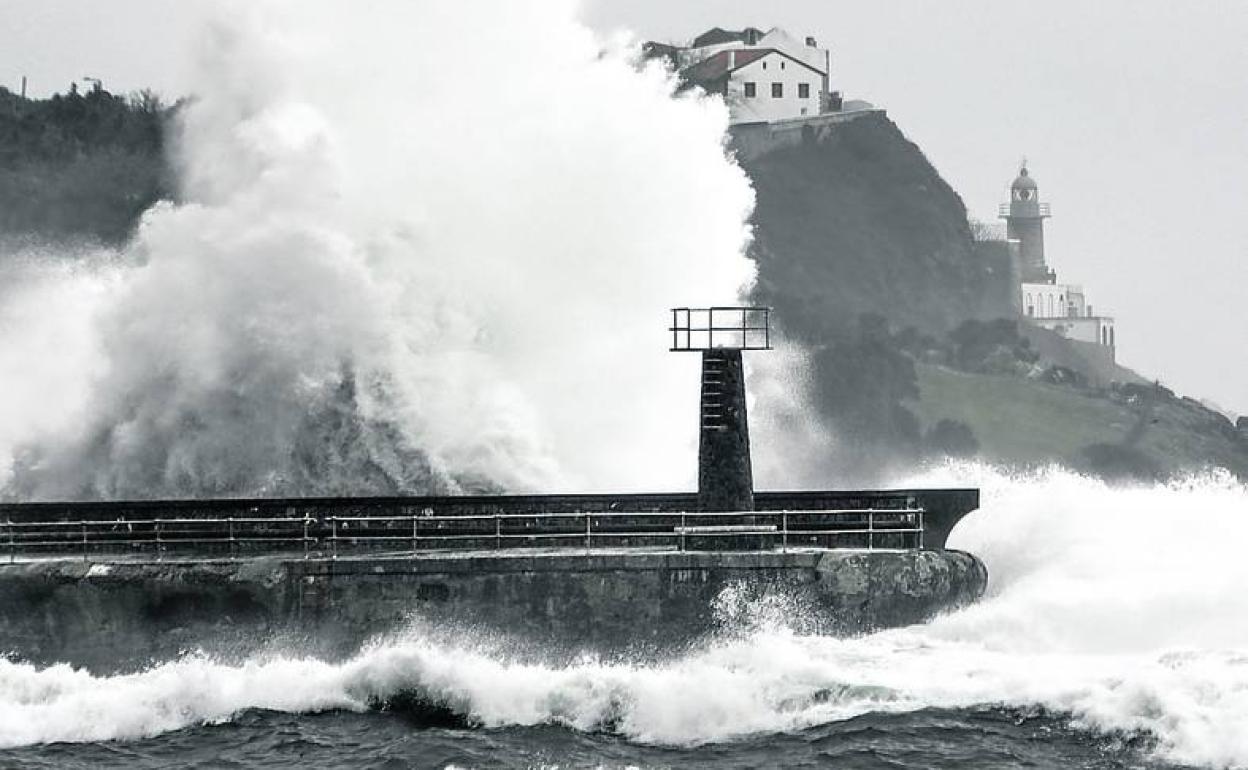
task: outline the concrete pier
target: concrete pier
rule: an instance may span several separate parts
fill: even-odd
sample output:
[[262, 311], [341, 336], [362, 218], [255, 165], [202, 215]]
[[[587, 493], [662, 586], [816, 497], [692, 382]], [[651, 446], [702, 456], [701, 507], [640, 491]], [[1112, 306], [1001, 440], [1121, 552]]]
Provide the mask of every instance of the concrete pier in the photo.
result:
[[545, 659], [589, 651], [604, 655], [664, 655], [706, 638], [745, 631], [759, 607], [780, 606], [786, 622], [807, 633], [849, 634], [917, 622], [977, 599], [988, 579], [982, 563], [967, 553], [940, 550], [872, 551], [851, 549], [712, 553], [628, 549], [600, 552], [519, 549], [510, 551], [364, 556], [334, 560], [269, 557], [224, 561], [59, 560], [0, 565], [0, 649], [34, 663], [68, 662], [102, 672], [129, 670], [191, 650], [242, 657], [268, 647], [335, 658], [351, 654], [370, 637], [420, 622], [432, 636], [460, 642], [481, 635], [506, 638], [514, 648]]

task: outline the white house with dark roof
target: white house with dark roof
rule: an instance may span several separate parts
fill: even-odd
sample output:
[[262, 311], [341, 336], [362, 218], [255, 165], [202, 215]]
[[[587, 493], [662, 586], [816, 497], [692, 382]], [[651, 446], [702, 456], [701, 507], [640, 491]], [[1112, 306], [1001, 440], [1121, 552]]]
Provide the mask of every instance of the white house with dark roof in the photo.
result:
[[778, 121], [816, 115], [839, 108], [839, 96], [829, 92], [830, 55], [827, 49], [819, 48], [813, 36], [800, 41], [778, 27], [766, 32], [753, 28], [736, 31], [714, 28], [696, 37], [691, 45], [685, 48], [648, 44], [648, 54], [667, 57], [678, 70], [684, 83], [723, 96], [729, 108], [732, 124]]

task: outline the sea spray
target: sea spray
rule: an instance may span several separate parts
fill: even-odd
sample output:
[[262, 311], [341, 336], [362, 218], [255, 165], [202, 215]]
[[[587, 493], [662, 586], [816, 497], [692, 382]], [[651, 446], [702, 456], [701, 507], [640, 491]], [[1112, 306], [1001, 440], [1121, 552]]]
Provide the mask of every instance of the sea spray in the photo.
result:
[[11, 461], [33, 436], [42, 436], [50, 443], [58, 443], [73, 432], [87, 416], [91, 374], [107, 364], [92, 325], [93, 316], [114, 303], [125, 273], [115, 253], [94, 247], [69, 248], [62, 244], [55, 251], [26, 245], [0, 244], [0, 371], [4, 378], [4, 397], [0, 399], [0, 490], [4, 485]]
[[[578, 23], [570, 3], [431, 4], [375, 2], [366, 13], [331, 2], [291, 3], [233, 4], [204, 38], [196, 95], [179, 114], [180, 203], [148, 211], [133, 242], [104, 269], [86, 269], [92, 302], [79, 303], [72, 291], [44, 291], [32, 318], [0, 328], [7, 378], [20, 378], [0, 427], [0, 480], [18, 500], [484, 490], [651, 490], [689, 487], [694, 473], [696, 361], [666, 354], [663, 327], [669, 306], [731, 302], [753, 277], [745, 253], [753, 195], [745, 175], [724, 153], [727, 112], [719, 100], [673, 95], [675, 81], [658, 65], [640, 66], [630, 51], [599, 39]], [[50, 351], [22, 348], [11, 335], [51, 336], [49, 330], [74, 336]], [[65, 279], [52, 267], [14, 290]], [[40, 367], [39, 358], [70, 356], [73, 365]]]
[[445, 639], [414, 629], [385, 638], [343, 664], [273, 655], [230, 666], [193, 656], [129, 676], [97, 678], [61, 667], [38, 670], [19, 662], [0, 663], [0, 745], [139, 737], [202, 722], [218, 722], [251, 707], [301, 711], [366, 708], [381, 703], [401, 701], [451, 709], [467, 724], [491, 727], [553, 723], [579, 730], [610, 729], [636, 741], [680, 746], [730, 740], [749, 734], [790, 731], [870, 713], [997, 706], [1064, 714], [1076, 728], [1139, 737], [1172, 761], [1219, 767], [1248, 764], [1248, 594], [1248, 567], [1239, 545], [1248, 534], [1248, 488], [1216, 474], [1163, 486], [1118, 488], [1058, 470], [1017, 477], [985, 467], [963, 465], [934, 472], [920, 479], [925, 483], [976, 481], [984, 486], [984, 506], [955, 529], [951, 545], [976, 550], [991, 569], [991, 594], [977, 605], [917, 626], [846, 639], [803, 634], [778, 623], [773, 604], [763, 607], [762, 618], [740, 617], [753, 630], [664, 660], [621, 662], [591, 658], [551, 665], [529, 655], [515, 657], [500, 640]]

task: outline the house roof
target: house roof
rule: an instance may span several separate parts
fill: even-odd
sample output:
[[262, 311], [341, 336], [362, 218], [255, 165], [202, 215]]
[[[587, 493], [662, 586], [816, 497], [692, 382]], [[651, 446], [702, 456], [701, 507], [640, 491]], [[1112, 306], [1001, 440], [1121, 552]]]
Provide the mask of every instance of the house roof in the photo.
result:
[[751, 42], [746, 39], [752, 36], [755, 41], [765, 34], [757, 28], [749, 27], [739, 31], [727, 30], [717, 27], [713, 27], [695, 38], [690, 47], [697, 48], [731, 42]]
[[721, 51], [693, 65], [685, 70], [683, 74], [686, 80], [694, 82], [703, 82], [714, 81], [727, 74], [767, 55], [773, 49], [744, 49], [740, 50]]
[[705, 83], [715, 81], [770, 54], [774, 53], [822, 75], [822, 71], [778, 49], [770, 48], [747, 48], [721, 51], [684, 70], [681, 75], [686, 81], [694, 83]]

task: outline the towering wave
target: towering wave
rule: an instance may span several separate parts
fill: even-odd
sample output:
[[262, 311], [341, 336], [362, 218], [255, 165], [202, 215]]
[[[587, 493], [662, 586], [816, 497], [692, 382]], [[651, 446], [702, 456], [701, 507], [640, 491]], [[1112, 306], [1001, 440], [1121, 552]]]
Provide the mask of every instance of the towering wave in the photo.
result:
[[634, 740], [680, 745], [722, 741], [751, 733], [789, 731], [867, 713], [988, 706], [1043, 708], [1091, 731], [1142, 736], [1169, 760], [1215, 767], [1248, 765], [1248, 575], [1241, 544], [1248, 538], [1248, 489], [1222, 477], [1195, 478], [1168, 486], [1118, 489], [1061, 471], [1017, 479], [986, 468], [966, 466], [921, 479], [925, 483], [976, 480], [986, 488], [985, 506], [958, 525], [952, 543], [983, 555], [991, 574], [989, 596], [974, 606], [921, 625], [848, 639], [803, 635], [786, 627], [783, 601], [723, 611], [746, 626], [737, 633], [670, 661], [613, 663], [588, 659], [569, 665], [515, 656], [516, 647], [490, 637], [451, 645], [414, 629], [380, 641], [343, 664], [278, 655], [229, 666], [193, 656], [132, 675], [98, 678], [60, 666], [41, 670], [16, 662], [0, 662], [0, 744], [4, 746], [146, 736], [201, 722], [225, 721], [241, 710], [257, 707], [290, 711], [361, 710], [396, 699], [458, 714], [467, 722], [487, 727], [551, 722], [582, 730], [612, 729]]
[[366, 11], [333, 2], [236, 3], [206, 35], [195, 96], [182, 113], [177, 155], [182, 203], [149, 210], [134, 241], [121, 253], [72, 262], [38, 255], [4, 261], [0, 354], [8, 384], [0, 425], [0, 482], [16, 499], [149, 497], [238, 494], [674, 488], [692, 479], [696, 427], [689, 404], [696, 392], [694, 362], [664, 354], [666, 308], [729, 301], [752, 281], [752, 263], [744, 257], [753, 194], [744, 173], [723, 152], [726, 111], [717, 101], [672, 97], [673, 83], [661, 68], [639, 68], [624, 48], [598, 39], [578, 23], [570, 2], [436, 3], [375, 2]]

